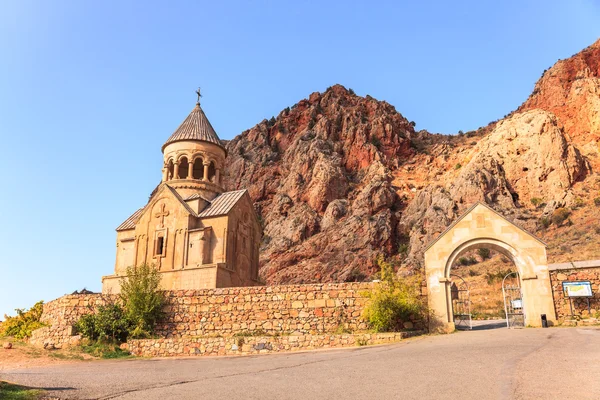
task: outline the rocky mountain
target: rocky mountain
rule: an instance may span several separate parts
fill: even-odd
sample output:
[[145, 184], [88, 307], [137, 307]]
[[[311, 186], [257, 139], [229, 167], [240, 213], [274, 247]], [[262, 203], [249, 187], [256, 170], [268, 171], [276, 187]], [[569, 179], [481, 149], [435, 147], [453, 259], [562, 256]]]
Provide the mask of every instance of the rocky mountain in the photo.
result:
[[[598, 163], [598, 141], [600, 137], [600, 45], [600, 41], [569, 59], [560, 61], [542, 76], [529, 99], [516, 111], [502, 120], [478, 130], [455, 136], [416, 132], [414, 126], [387, 102], [355, 95], [352, 90], [336, 84], [322, 93], [315, 93], [270, 120], [265, 120], [227, 143], [229, 164], [224, 177], [228, 189], [248, 188], [264, 224], [264, 238], [261, 250], [261, 275], [269, 284], [361, 280], [369, 278], [376, 270], [374, 259], [380, 253], [402, 265], [406, 271], [421, 268], [423, 248], [476, 200], [485, 201], [522, 226], [551, 241], [572, 231], [573, 221], [594, 228], [590, 231], [600, 236], [600, 222], [596, 229], [588, 219], [598, 211], [593, 199], [600, 196], [600, 179], [594, 172]], [[569, 222], [551, 223], [556, 209], [567, 209]], [[586, 254], [594, 254], [593, 241], [598, 237], [592, 236], [581, 242]], [[565, 252], [551, 251], [558, 259]]]

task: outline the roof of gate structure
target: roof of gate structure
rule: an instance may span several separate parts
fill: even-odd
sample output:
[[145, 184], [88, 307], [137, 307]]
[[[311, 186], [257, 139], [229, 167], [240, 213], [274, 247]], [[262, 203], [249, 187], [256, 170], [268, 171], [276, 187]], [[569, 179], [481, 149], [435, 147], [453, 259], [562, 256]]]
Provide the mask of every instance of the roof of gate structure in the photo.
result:
[[432, 241], [428, 244], [424, 250], [425, 253], [428, 250], [451, 230], [461, 221], [467, 216], [473, 212], [478, 206], [482, 206], [507, 222], [511, 225], [523, 232], [540, 243], [547, 248], [547, 244], [539, 238], [523, 228], [509, 220], [500, 213], [489, 206], [485, 203], [478, 201], [471, 206], [460, 216], [441, 233]]

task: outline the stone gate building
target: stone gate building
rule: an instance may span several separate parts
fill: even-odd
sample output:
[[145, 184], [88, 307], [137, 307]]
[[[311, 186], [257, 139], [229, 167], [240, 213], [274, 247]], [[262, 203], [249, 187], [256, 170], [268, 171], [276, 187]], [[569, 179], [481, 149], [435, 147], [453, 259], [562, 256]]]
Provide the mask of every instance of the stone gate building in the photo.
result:
[[126, 273], [126, 267], [147, 263], [155, 265], [162, 276], [161, 284], [164, 290], [195, 289], [258, 285], [259, 246], [262, 234], [261, 226], [247, 190], [225, 192], [222, 186], [222, 174], [227, 152], [200, 106], [199, 100], [193, 110], [162, 147], [164, 158], [161, 183], [154, 191], [146, 205], [135, 212], [117, 228], [117, 254], [114, 274], [102, 277], [103, 293], [118, 293], [120, 289], [119, 281]]

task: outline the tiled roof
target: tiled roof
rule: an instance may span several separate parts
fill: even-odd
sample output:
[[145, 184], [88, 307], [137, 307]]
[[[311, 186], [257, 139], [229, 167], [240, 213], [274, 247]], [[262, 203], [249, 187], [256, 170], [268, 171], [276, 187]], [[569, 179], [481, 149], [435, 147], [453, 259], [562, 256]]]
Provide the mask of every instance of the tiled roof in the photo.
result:
[[193, 194], [184, 199], [185, 201], [189, 201], [201, 198], [202, 199], [210, 203], [210, 201], [205, 198], [198, 193], [194, 193], [196, 194]]
[[129, 217], [120, 225], [117, 227], [116, 231], [122, 231], [132, 229], [134, 229], [137, 222], [137, 221], [141, 215], [144, 208], [140, 208]]
[[224, 215], [228, 213], [232, 208], [247, 191], [248, 190], [241, 190], [226, 192], [221, 194], [211, 201], [211, 204], [198, 214], [199, 217], [210, 217]]
[[199, 104], [196, 105], [196, 106], [188, 116], [172, 135], [169, 138], [162, 147], [164, 149], [169, 143], [185, 140], [194, 140], [210, 142], [224, 148], [214, 129], [207, 118]]
[[[241, 190], [226, 192], [221, 194], [211, 201], [209, 205], [203, 211], [198, 214], [195, 213], [185, 201], [203, 197], [199, 195], [197, 197], [195, 194], [190, 196], [184, 200], [173, 188], [168, 185], [165, 185], [168, 190], [176, 197], [191, 215], [202, 218], [226, 215], [248, 190]], [[120, 225], [116, 230], [119, 231], [134, 229], [136, 224], [145, 208], [146, 207], [139, 209]]]

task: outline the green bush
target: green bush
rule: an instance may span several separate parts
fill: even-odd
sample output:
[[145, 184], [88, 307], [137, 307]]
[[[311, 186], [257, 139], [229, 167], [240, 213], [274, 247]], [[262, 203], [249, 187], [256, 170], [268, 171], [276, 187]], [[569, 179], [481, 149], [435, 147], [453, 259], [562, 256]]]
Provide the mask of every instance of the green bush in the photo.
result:
[[500, 270], [496, 272], [487, 272], [486, 275], [486, 280], [489, 285], [493, 284], [495, 282], [501, 282], [504, 278], [507, 275], [513, 271], [510, 268], [505, 270]]
[[369, 300], [363, 312], [362, 318], [377, 332], [394, 331], [402, 328], [402, 321], [408, 321], [412, 318], [423, 318], [426, 312], [426, 306], [420, 295], [420, 285], [418, 281], [414, 279], [398, 279], [391, 264], [385, 261], [383, 256], [379, 256], [377, 262], [380, 268], [379, 274], [382, 281], [372, 291], [364, 293]]
[[467, 266], [477, 264], [477, 260], [473, 257], [460, 257], [458, 261], [459, 264], [463, 266]]
[[461, 168], [463, 166], [459, 163], [458, 162], [455, 166], [455, 170], [457, 170]]
[[379, 149], [381, 145], [381, 143], [380, 139], [375, 136], [371, 136], [370, 140], [372, 145]]
[[551, 225], [551, 221], [550, 219], [546, 217], [542, 217], [540, 220], [540, 223], [544, 229], [546, 229]]
[[600, 207], [600, 197], [596, 197], [595, 199], [594, 197], [594, 202], [595, 206]]
[[479, 256], [484, 260], [489, 259], [491, 255], [491, 253], [490, 249], [486, 248], [479, 248], [477, 251]]
[[565, 208], [558, 208], [553, 212], [552, 217], [552, 221], [555, 225], [559, 226], [566, 220], [567, 220], [571, 213], [570, 211]]
[[5, 336], [11, 336], [17, 339], [25, 339], [30, 337], [32, 332], [33, 331], [46, 325], [40, 321], [43, 311], [43, 301], [39, 301], [32, 307], [28, 310], [22, 309], [16, 309], [17, 315], [18, 316], [12, 317], [6, 315], [4, 316], [5, 320], [0, 326], [0, 337]]
[[530, 199], [530, 200], [533, 206], [537, 208], [540, 207], [541, 204], [543, 204], [543, 200], [539, 198], [534, 197]]
[[110, 303], [98, 307], [95, 313], [87, 314], [81, 317], [75, 325], [78, 332], [84, 337], [93, 341], [110, 342], [126, 342], [129, 332], [132, 328], [132, 324], [126, 316], [124, 309], [118, 304]]
[[126, 316], [132, 327], [129, 333], [132, 338], [141, 338], [148, 337], [153, 333], [155, 324], [162, 315], [162, 308], [165, 300], [163, 292], [159, 290], [160, 282], [161, 278], [156, 267], [146, 264], [142, 264], [136, 268], [132, 267], [127, 267], [127, 278], [122, 279], [120, 283], [121, 287], [120, 297], [122, 301]]
[[152, 335], [156, 322], [162, 315], [162, 307], [164, 303], [164, 293], [159, 291], [160, 277], [154, 266], [143, 264], [136, 268], [132, 267], [127, 268], [127, 277], [123, 278], [120, 283], [121, 287], [120, 302], [107, 301], [107, 304], [98, 307], [94, 312], [81, 317], [75, 326], [82, 336], [95, 342], [108, 343], [117, 343], [124, 342], [129, 338], [146, 338]]

